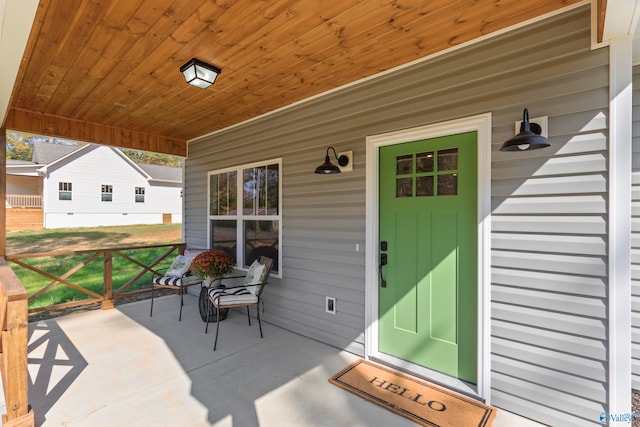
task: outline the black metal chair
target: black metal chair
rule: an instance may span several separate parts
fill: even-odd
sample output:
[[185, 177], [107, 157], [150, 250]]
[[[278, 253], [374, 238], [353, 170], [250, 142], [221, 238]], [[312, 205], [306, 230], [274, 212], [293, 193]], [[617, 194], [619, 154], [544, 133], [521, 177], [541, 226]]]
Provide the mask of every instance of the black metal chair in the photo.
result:
[[186, 250], [184, 255], [178, 255], [170, 267], [166, 269], [155, 270], [152, 278], [151, 291], [151, 297], [150, 318], [153, 313], [154, 299], [156, 289], [161, 288], [175, 290], [180, 296], [180, 302], [179, 321], [181, 321], [182, 309], [184, 302], [183, 296], [188, 287], [200, 284], [202, 287], [202, 278], [191, 274], [189, 269], [192, 261], [202, 250]]
[[[253, 306], [257, 306], [257, 317], [261, 339], [263, 335], [260, 316], [260, 303], [262, 302], [264, 310], [264, 303], [262, 300], [262, 294], [268, 282], [269, 275], [273, 264], [273, 260], [262, 255], [258, 260], [253, 263], [249, 269], [246, 276], [235, 276], [224, 278], [219, 286], [213, 287], [209, 289], [209, 299], [216, 310], [216, 335], [214, 343], [214, 351], [216, 350], [220, 323], [220, 313], [222, 309], [226, 309], [238, 307], [246, 307], [249, 324], [251, 326], [251, 321], [249, 307]], [[244, 283], [237, 285], [232, 285], [233, 279], [244, 279]], [[209, 316], [210, 311], [208, 311], [205, 332], [208, 332], [208, 326], [210, 321]]]

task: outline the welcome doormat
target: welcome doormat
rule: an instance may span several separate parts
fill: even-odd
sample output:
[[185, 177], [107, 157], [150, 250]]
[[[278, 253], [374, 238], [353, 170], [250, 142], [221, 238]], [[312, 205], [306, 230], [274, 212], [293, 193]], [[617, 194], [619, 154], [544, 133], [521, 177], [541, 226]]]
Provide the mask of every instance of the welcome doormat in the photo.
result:
[[497, 410], [491, 406], [411, 376], [362, 359], [360, 359], [328, 379], [331, 383], [392, 411], [424, 426], [439, 427], [487, 427], [491, 426]]

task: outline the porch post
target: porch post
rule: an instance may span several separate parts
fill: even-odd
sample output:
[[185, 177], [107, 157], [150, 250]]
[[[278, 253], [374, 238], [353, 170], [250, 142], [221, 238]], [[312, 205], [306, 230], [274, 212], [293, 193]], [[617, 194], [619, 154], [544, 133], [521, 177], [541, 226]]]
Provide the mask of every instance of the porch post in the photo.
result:
[[6, 257], [6, 128], [0, 128], [0, 151], [5, 162], [1, 162], [2, 166], [0, 169], [0, 200], [5, 201], [4, 206], [0, 213], [0, 257]]
[[631, 265], [631, 181], [632, 167], [631, 163], [632, 145], [632, 43], [630, 35], [610, 40], [609, 146], [609, 278], [608, 302], [609, 324], [609, 414], [625, 414], [631, 412]]

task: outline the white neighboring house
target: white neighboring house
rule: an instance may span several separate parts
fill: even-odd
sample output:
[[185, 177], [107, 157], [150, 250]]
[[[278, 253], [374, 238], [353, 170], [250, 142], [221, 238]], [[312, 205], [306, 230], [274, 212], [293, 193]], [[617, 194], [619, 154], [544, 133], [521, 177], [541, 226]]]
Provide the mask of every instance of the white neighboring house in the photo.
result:
[[143, 224], [182, 223], [182, 168], [136, 164], [117, 148], [92, 144], [73, 146], [45, 143], [34, 143], [32, 162], [7, 160], [7, 207], [42, 207], [44, 228], [54, 228]]

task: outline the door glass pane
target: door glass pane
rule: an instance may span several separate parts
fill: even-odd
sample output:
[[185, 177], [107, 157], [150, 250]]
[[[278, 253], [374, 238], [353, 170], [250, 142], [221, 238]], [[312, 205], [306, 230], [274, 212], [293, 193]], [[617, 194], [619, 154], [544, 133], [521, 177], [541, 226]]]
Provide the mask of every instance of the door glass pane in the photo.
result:
[[413, 197], [413, 178], [398, 178], [396, 188], [396, 197]]
[[434, 171], [434, 152], [426, 152], [424, 153], [418, 153], [416, 156], [416, 169], [417, 173], [432, 172]]
[[233, 258], [236, 263], [236, 238], [237, 222], [234, 220], [211, 220], [211, 236], [212, 248], [225, 251], [227, 253]]
[[422, 176], [416, 178], [416, 196], [434, 196], [434, 176]]
[[457, 148], [453, 148], [455, 149], [450, 149], [438, 151], [438, 171], [454, 170], [458, 170], [458, 152]]
[[438, 195], [457, 195], [457, 186], [458, 174], [443, 174], [438, 176]]
[[272, 268], [272, 272], [277, 272], [277, 267], [279, 240], [279, 221], [244, 220], [244, 227], [245, 236], [244, 241], [244, 267], [249, 267], [253, 261], [262, 256], [270, 257], [273, 261]]
[[413, 154], [408, 154], [410, 155], [397, 156], [396, 160], [397, 166], [397, 175], [404, 175], [413, 173]]
[[209, 197], [210, 201], [210, 215], [237, 215], [237, 190], [236, 185], [237, 179], [237, 175], [236, 171], [223, 173], [210, 176], [210, 193]]

